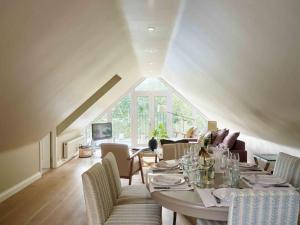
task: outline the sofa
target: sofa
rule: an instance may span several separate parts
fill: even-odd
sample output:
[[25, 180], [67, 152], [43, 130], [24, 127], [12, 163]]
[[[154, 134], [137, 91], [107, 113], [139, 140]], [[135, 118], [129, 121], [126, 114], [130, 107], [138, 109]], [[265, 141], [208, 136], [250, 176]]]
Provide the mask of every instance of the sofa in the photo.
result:
[[240, 161], [243, 162], [247, 162], [247, 152], [245, 148], [245, 142], [237, 139], [241, 132], [237, 132], [229, 133], [229, 129], [224, 128], [226, 129], [222, 129], [215, 131], [208, 131], [204, 136], [203, 141], [207, 140], [208, 138], [208, 144], [209, 144], [215, 147], [218, 146], [223, 146], [227, 148], [229, 148], [230, 152], [234, 153], [238, 153], [240, 157]]
[[245, 148], [245, 142], [240, 140], [236, 140], [235, 144], [234, 145], [230, 150], [230, 152], [235, 153], [239, 153], [241, 163], [242, 162], [247, 162], [247, 152]]

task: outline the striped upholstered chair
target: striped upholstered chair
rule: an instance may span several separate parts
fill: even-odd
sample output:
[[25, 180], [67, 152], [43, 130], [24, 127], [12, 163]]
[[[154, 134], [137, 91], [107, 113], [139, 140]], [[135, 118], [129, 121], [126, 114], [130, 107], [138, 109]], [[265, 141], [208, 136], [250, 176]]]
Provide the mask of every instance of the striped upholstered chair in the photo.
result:
[[105, 170], [101, 164], [97, 163], [87, 171], [82, 174], [83, 188], [86, 206], [87, 216], [89, 225], [119, 225], [123, 224], [140, 225], [161, 225], [161, 207], [155, 204], [130, 204], [114, 205], [112, 197], [110, 193], [110, 186], [106, 174]]
[[120, 176], [116, 159], [113, 153], [110, 152], [106, 154], [106, 155], [102, 160], [103, 167], [104, 167], [106, 172], [111, 189], [111, 192], [113, 200], [115, 204], [134, 203], [138, 204], [139, 203], [150, 203], [154, 204], [155, 203], [151, 198], [150, 194], [148, 190], [144, 184], [139, 185], [121, 186]]
[[287, 153], [280, 152], [278, 156], [276, 161], [273, 175], [276, 176], [281, 177], [285, 179], [291, 184], [295, 187], [299, 188], [300, 186], [300, 158], [286, 154]]
[[228, 218], [228, 222], [223, 222], [199, 219], [197, 221], [197, 225], [267, 225], [297, 225], [298, 214], [299, 210], [299, 193], [295, 191], [291, 190], [254, 190], [244, 189], [246, 190], [241, 190], [231, 193], [231, 204], [229, 210]]
[[191, 144], [189, 143], [175, 143], [173, 144], [165, 144], [162, 146], [163, 152], [163, 159], [166, 160], [180, 159], [186, 152], [190, 147]]

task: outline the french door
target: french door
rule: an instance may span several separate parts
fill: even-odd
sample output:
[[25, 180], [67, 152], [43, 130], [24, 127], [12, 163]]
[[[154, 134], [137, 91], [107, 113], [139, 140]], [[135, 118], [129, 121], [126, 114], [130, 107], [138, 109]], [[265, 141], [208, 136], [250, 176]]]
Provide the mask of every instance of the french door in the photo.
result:
[[132, 116], [132, 142], [133, 146], [146, 146], [148, 142], [151, 137], [151, 132], [161, 124], [167, 129], [168, 134], [172, 133], [171, 132], [171, 114], [167, 113], [171, 111], [171, 98], [169, 93], [164, 91], [162, 92], [156, 92], [136, 91], [133, 96], [132, 107], [133, 111]]

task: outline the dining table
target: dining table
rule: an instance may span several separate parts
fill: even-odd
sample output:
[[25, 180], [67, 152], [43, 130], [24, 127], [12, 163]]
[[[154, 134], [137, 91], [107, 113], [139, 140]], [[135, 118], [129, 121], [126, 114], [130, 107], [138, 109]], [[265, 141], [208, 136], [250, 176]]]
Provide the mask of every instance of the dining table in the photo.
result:
[[[150, 191], [152, 199], [164, 207], [175, 212], [182, 214], [186, 216], [197, 218], [207, 219], [208, 220], [227, 221], [228, 215], [229, 207], [223, 206], [222, 207], [218, 206], [209, 207], [205, 207], [202, 200], [197, 192], [198, 187], [194, 185], [192, 190], [160, 190]], [[218, 189], [223, 183], [223, 177], [222, 173], [215, 173], [215, 177], [212, 183], [200, 188], [205, 188]], [[149, 189], [150, 178], [158, 174], [172, 174], [172, 170], [167, 173], [162, 172], [164, 171], [152, 173], [151, 170], [147, 174], [146, 183]], [[245, 188], [250, 188], [244, 180], [240, 179], [238, 187], [242, 189]], [[260, 174], [267, 174], [267, 172], [262, 170], [263, 171], [253, 171], [253, 173]]]

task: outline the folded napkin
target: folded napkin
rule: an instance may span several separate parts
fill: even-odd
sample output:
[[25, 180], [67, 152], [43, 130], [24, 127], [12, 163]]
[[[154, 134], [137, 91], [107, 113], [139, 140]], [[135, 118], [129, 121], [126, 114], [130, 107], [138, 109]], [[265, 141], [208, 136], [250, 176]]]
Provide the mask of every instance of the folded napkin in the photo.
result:
[[[148, 185], [149, 189], [150, 192], [159, 191], [186, 191], [193, 190], [193, 187], [187, 183], [185, 182], [183, 182], [183, 176], [178, 174], [171, 174], [165, 175], [161, 174], [161, 175], [152, 174], [148, 174], [150, 183], [149, 181]], [[179, 183], [179, 184], [176, 183], [180, 182]]]
[[213, 194], [214, 189], [203, 189], [197, 188], [196, 191], [200, 197], [205, 207], [228, 207], [230, 203], [227, 200], [226, 202], [221, 199], [221, 203], [217, 203], [217, 201], [214, 195]]
[[247, 174], [249, 175], [258, 174], [256, 175], [261, 174], [261, 175], [266, 174], [264, 175], [271, 174], [267, 171], [261, 170], [262, 171], [258, 170], [252, 170], [242, 169], [244, 170], [240, 170], [240, 174], [243, 175], [247, 175]]
[[157, 167], [160, 168], [173, 168], [178, 166], [179, 164], [177, 160], [169, 160], [167, 161], [161, 161], [157, 163]]
[[286, 182], [284, 182], [282, 178], [273, 176], [271, 175], [252, 175], [250, 176], [242, 176], [243, 181], [250, 187], [254, 189], [266, 189], [277, 190], [282, 189], [286, 190], [287, 189], [291, 189], [295, 190], [295, 188], [290, 184]]
[[270, 175], [252, 175], [250, 176], [245, 176], [243, 177], [247, 179], [250, 184], [260, 184], [267, 185], [278, 184], [287, 183], [282, 178]]
[[174, 176], [166, 175], [158, 175], [153, 177], [153, 183], [164, 185], [173, 185], [180, 184], [182, 181], [182, 177], [177, 176], [173, 175]]

